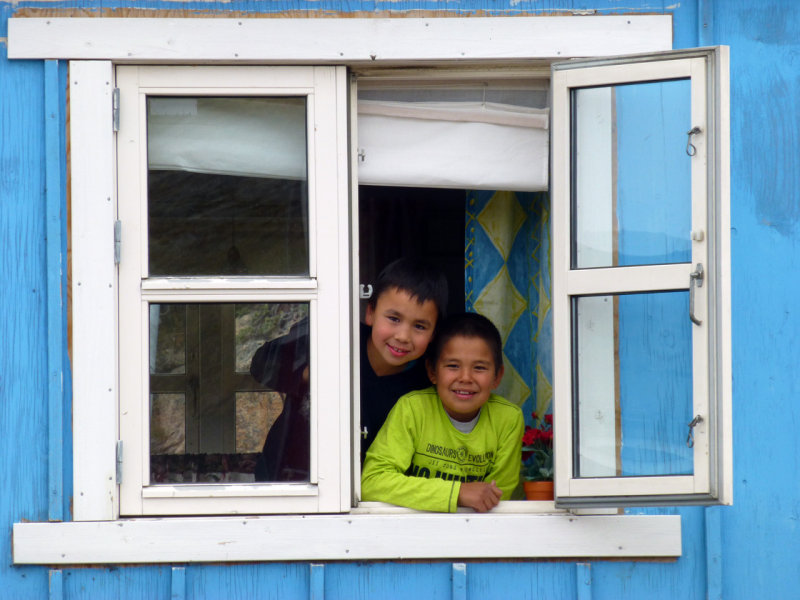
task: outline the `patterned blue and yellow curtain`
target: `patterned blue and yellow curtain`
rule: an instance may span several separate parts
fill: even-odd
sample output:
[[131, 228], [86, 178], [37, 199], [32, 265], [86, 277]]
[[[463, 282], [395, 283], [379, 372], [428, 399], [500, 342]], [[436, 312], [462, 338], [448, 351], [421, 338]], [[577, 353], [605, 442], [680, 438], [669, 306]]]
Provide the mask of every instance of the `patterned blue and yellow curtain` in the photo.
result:
[[552, 395], [552, 334], [550, 284], [551, 265], [549, 200], [546, 193], [494, 191], [469, 191], [466, 200], [465, 253], [465, 294], [467, 310], [480, 313], [491, 319], [499, 329], [503, 342], [505, 374], [498, 393], [522, 408], [528, 422], [532, 411], [542, 415], [549, 411]]

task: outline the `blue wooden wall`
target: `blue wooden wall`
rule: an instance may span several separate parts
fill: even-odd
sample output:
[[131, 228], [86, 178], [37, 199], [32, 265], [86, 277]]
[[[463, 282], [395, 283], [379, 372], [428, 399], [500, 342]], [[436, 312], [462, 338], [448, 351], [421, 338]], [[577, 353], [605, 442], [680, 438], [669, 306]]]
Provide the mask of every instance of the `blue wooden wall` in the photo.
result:
[[[800, 319], [796, 308], [800, 294], [800, 114], [796, 108], [800, 87], [800, 5], [794, 0], [630, 0], [621, 4], [615, 0], [495, 0], [362, 2], [287, 0], [198, 2], [73, 0], [60, 2], [0, 1], [0, 416], [0, 449], [4, 478], [0, 501], [0, 598], [316, 598], [448, 598], [712, 599], [800, 598], [800, 414]], [[675, 562], [604, 562], [370, 563], [211, 565], [54, 569], [11, 566], [11, 527], [14, 522], [69, 518], [70, 476], [69, 392], [69, 372], [62, 288], [65, 263], [64, 191], [66, 178], [64, 64], [6, 60], [7, 19], [18, 12], [130, 9], [293, 13], [317, 11], [389, 15], [421, 10], [429, 14], [544, 15], [578, 11], [660, 13], [673, 14], [675, 48], [727, 43], [731, 48], [731, 81], [734, 430], [734, 507], [682, 509], [683, 555]], [[64, 414], [67, 428], [50, 428]], [[45, 87], [60, 89], [55, 103]]]

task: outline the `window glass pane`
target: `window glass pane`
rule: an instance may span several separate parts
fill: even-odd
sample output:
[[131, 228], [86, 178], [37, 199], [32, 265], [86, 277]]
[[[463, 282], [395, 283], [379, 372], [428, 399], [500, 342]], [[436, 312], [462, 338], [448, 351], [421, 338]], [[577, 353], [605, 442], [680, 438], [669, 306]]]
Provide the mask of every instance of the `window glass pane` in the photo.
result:
[[636, 476], [693, 474], [692, 450], [687, 447], [688, 424], [692, 418], [692, 354], [691, 323], [688, 317], [689, 292], [671, 292], [579, 297], [574, 300], [573, 330], [576, 343], [575, 371], [576, 421], [575, 439], [578, 477]]
[[148, 202], [149, 274], [157, 276], [223, 275], [307, 275], [309, 271], [306, 115], [305, 97], [231, 98], [187, 97], [149, 97], [147, 103], [148, 145]]
[[691, 196], [690, 157], [687, 153], [687, 133], [692, 127], [690, 116], [690, 80], [672, 80], [615, 86], [577, 89], [573, 91], [573, 235], [572, 268], [582, 268], [690, 262]]
[[[151, 352], [174, 356], [171, 362], [184, 364], [185, 368], [166, 373], [151, 370], [150, 382], [151, 483], [279, 481], [307, 481], [309, 474], [310, 423], [308, 303], [261, 303], [233, 304], [195, 303], [191, 304], [152, 304], [150, 311]], [[181, 314], [183, 327], [179, 336], [172, 315]]]

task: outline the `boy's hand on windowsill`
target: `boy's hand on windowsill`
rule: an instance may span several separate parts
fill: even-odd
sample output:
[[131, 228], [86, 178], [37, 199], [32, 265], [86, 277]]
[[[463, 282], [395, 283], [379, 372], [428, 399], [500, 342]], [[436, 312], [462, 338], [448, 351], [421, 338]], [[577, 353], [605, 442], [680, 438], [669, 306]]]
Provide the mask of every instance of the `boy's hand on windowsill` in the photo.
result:
[[494, 480], [489, 483], [479, 482], [461, 483], [457, 504], [460, 506], [473, 508], [476, 512], [487, 512], [496, 506], [499, 502], [502, 496], [502, 491], [498, 488]]

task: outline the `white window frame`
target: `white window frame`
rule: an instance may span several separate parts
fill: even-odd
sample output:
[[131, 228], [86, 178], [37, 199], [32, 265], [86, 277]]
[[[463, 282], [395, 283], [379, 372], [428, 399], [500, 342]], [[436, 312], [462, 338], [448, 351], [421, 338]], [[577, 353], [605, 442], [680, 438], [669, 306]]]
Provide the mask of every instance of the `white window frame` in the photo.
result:
[[[600, 56], [669, 50], [672, 42], [671, 17], [664, 15], [493, 19], [57, 19], [11, 19], [9, 23], [9, 58], [70, 60], [73, 279], [74, 521], [63, 523], [18, 523], [14, 525], [14, 562], [29, 564], [127, 563], [210, 561], [427, 558], [598, 557], [675, 557], [682, 553], [679, 515], [622, 515], [530, 514], [554, 509], [535, 503], [512, 503], [487, 514], [420, 514], [405, 510], [392, 515], [364, 514], [361, 508], [344, 515], [119, 519], [119, 503], [115, 481], [117, 426], [117, 325], [114, 307], [116, 294], [112, 235], [116, 194], [111, 102], [114, 64], [310, 64], [423, 66], [437, 61], [463, 65], [466, 60], [499, 67], [522, 59], [547, 64], [554, 58]], [[518, 531], [537, 530], [536, 542]], [[340, 435], [350, 435], [350, 423], [344, 423]], [[357, 282], [350, 281], [352, 296]]]
[[[295, 66], [291, 67], [146, 66], [120, 65], [114, 70], [120, 101], [120, 123], [117, 135], [118, 214], [124, 251], [119, 263], [119, 316], [120, 348], [126, 349], [119, 372], [120, 438], [123, 442], [122, 478], [120, 488], [120, 514], [128, 516], [151, 515], [309, 513], [347, 511], [350, 505], [350, 436], [342, 437], [343, 424], [349, 424], [350, 397], [348, 351], [320, 356], [319, 348], [347, 348], [350, 332], [349, 307], [339, 299], [347, 296], [349, 287], [348, 268], [350, 246], [347, 183], [347, 124], [338, 116], [346, 114], [347, 75], [344, 67]], [[304, 302], [309, 304], [311, 349], [310, 387], [312, 400], [310, 419], [310, 478], [309, 483], [150, 485], [149, 461], [149, 346], [149, 305], [160, 302]], [[147, 97], [151, 96], [217, 96], [304, 97], [307, 110], [309, 273], [308, 277], [149, 277], [147, 270]]]
[[[653, 56], [587, 60], [553, 65], [552, 135], [553, 176], [551, 184], [553, 224], [553, 286], [555, 466], [556, 501], [559, 506], [613, 506], [682, 504], [687, 502], [731, 504], [732, 498], [730, 279], [728, 48], [720, 47], [709, 49], [681, 50]], [[573, 298], [581, 296], [690, 290], [690, 272], [701, 264], [705, 271], [703, 285], [694, 288], [694, 309], [698, 323], [692, 324], [692, 414], [702, 418], [693, 429], [693, 471], [687, 475], [633, 477], [578, 477], [575, 472], [574, 383], [575, 324], [571, 315]], [[571, 189], [574, 152], [587, 151], [572, 139], [571, 95], [576, 88], [599, 87], [685, 78], [690, 84], [691, 124], [701, 132], [690, 137], [695, 150], [691, 160], [691, 230], [684, 233], [691, 242], [691, 262], [649, 266], [577, 268], [571, 267], [573, 207]]]

